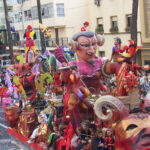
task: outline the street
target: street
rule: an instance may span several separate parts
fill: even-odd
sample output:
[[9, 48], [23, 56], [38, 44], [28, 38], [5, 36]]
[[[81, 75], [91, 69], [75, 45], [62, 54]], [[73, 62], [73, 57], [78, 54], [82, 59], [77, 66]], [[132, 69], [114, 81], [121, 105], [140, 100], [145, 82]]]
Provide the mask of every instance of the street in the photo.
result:
[[3, 119], [4, 115], [3, 117], [2, 106], [0, 102], [0, 150], [34, 150], [27, 145], [17, 139], [13, 137], [7, 133], [8, 123], [6, 122], [4, 122], [4, 117]]

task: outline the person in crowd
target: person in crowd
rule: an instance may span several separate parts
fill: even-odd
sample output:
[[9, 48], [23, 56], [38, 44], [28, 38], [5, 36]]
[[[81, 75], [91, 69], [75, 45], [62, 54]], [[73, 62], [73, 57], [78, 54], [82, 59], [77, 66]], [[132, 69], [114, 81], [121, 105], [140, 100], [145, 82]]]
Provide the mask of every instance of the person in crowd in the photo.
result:
[[107, 129], [106, 134], [104, 141], [104, 147], [105, 149], [103, 150], [115, 150], [114, 145], [115, 142], [112, 131], [111, 129]]
[[56, 149], [56, 140], [60, 137], [60, 133], [59, 130], [58, 130], [56, 125], [55, 124], [53, 128], [53, 132], [51, 132], [51, 133], [48, 140], [48, 146], [47, 150], [54, 149], [52, 150]]
[[88, 121], [84, 121], [82, 124], [82, 128], [80, 134], [80, 142], [75, 149], [76, 150], [80, 150], [86, 145], [87, 145], [90, 139], [91, 131], [90, 133], [89, 126], [89, 122]]
[[103, 135], [102, 131], [98, 131], [96, 135], [93, 139], [92, 141], [92, 145], [91, 149], [94, 150], [104, 150], [104, 142]]

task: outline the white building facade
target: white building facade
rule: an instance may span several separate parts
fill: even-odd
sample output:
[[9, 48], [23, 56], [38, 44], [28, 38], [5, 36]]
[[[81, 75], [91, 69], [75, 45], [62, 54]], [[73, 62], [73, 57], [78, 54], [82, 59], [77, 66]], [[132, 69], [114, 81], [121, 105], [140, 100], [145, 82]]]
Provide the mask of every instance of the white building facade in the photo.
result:
[[[75, 33], [79, 31], [83, 25], [83, 21], [89, 21], [90, 25], [88, 28], [90, 30], [98, 32], [96, 33], [104, 34], [105, 38], [105, 44], [99, 48], [99, 56], [110, 58], [115, 37], [120, 37], [122, 41], [122, 45], [128, 44], [128, 40], [130, 39], [130, 31], [132, 16], [132, 0], [73, 0], [41, 0], [42, 16], [43, 24], [48, 27], [52, 30], [52, 37], [56, 40], [59, 45], [66, 45], [73, 35]], [[37, 8], [37, 0], [23, 0], [23, 4], [17, 2], [22, 0], [16, 0], [16, 2], [13, 8], [14, 16], [14, 23], [15, 29], [19, 32], [21, 41], [23, 39], [23, 35], [27, 26], [29, 23], [33, 27], [37, 34], [39, 40], [39, 28]], [[143, 45], [142, 40], [143, 25], [141, 21], [143, 18], [142, 16], [141, 1], [150, 1], [150, 0], [142, 0], [139, 2], [138, 17], [138, 45]], [[48, 47], [53, 46], [52, 42], [48, 41], [46, 45]], [[38, 48], [40, 43], [39, 43], [37, 39], [36, 44]]]
[[[52, 38], [59, 40], [58, 44], [62, 45], [66, 45], [74, 33], [80, 31], [80, 29], [82, 25], [85, 20], [88, 20], [88, 14], [87, 16], [88, 8], [88, 1], [86, 0], [81, 0], [83, 1], [77, 0], [73, 1], [71, 0], [41, 0], [41, 4], [42, 18], [43, 24], [51, 29], [52, 33]], [[15, 29], [19, 32], [21, 39], [23, 39], [23, 35], [26, 28], [29, 23], [33, 27], [37, 34], [39, 40], [39, 28], [37, 6], [37, 1], [35, 0], [24, 0], [23, 4], [16, 3], [13, 8], [14, 16], [14, 23]], [[51, 47], [51, 42], [50, 45]]]
[[[100, 53], [99, 51], [100, 56], [105, 56], [109, 58], [110, 58], [112, 52], [112, 48], [114, 44], [114, 38], [116, 37], [120, 37], [122, 41], [122, 45], [128, 44], [128, 40], [130, 40], [130, 31], [132, 16], [132, 0], [94, 0], [89, 6], [89, 18], [91, 26], [90, 27], [91, 30], [95, 30], [97, 27], [97, 32], [99, 29], [99, 32], [105, 35], [105, 43], [100, 49]], [[137, 12], [139, 12], [138, 17], [138, 45], [141, 45], [141, 28], [140, 11]]]

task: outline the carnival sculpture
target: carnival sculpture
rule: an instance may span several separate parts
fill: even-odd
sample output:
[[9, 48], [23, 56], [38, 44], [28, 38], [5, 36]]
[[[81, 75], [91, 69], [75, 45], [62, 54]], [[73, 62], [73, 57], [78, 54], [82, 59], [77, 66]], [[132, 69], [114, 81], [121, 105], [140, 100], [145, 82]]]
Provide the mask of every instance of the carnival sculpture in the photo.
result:
[[[135, 113], [129, 113], [129, 111], [125, 105], [118, 99], [112, 96], [103, 96], [97, 100], [95, 104], [94, 105], [94, 109], [97, 116], [102, 120], [108, 121], [112, 128], [115, 132], [115, 136], [116, 140], [115, 144], [115, 148], [119, 150], [148, 150], [149, 148], [150, 142], [149, 144], [150, 138], [150, 122], [149, 124], [150, 118], [149, 112], [150, 110], [150, 94], [148, 94], [145, 99], [145, 102], [143, 110], [139, 110], [139, 112]], [[107, 107], [107, 116], [103, 111], [103, 107]]]
[[[72, 61], [67, 59], [67, 56], [61, 46], [56, 45], [56, 49], [53, 52], [53, 54], [46, 50], [44, 54], [36, 57], [35, 61], [26, 60], [29, 62], [22, 64], [8, 65], [8, 72], [13, 74], [17, 78], [14, 78], [16, 88], [19, 100], [19, 112], [14, 105], [6, 107], [6, 117], [14, 131], [20, 134], [27, 139], [25, 144], [39, 143], [41, 150], [45, 149], [51, 145], [55, 144], [55, 149], [62, 150], [64, 146], [66, 150], [70, 150], [72, 144], [72, 140], [78, 133], [79, 129], [84, 128], [85, 121], [88, 128], [88, 122], [92, 122], [94, 128], [108, 127], [115, 131], [116, 142], [115, 143], [115, 148], [122, 150], [148, 150], [150, 137], [149, 135], [150, 119], [149, 113], [150, 109], [150, 98], [149, 93], [146, 97], [143, 107], [139, 106], [140, 112], [136, 113], [133, 108], [128, 109], [122, 100], [123, 97], [128, 97], [128, 102], [129, 103], [134, 100], [127, 96], [132, 93], [137, 87], [139, 85], [138, 72], [145, 68], [136, 65], [132, 60], [137, 48], [135, 47], [133, 41], [129, 41], [129, 45], [122, 50], [118, 50], [117, 61], [113, 62], [96, 56], [96, 52], [97, 46], [102, 46], [104, 43], [104, 36], [96, 34], [90, 31], [82, 31], [74, 35], [69, 43], [69, 48], [76, 53], [76, 60]], [[117, 94], [115, 94], [116, 97], [111, 96], [107, 83], [108, 79], [110, 79], [112, 74], [116, 75], [117, 82], [116, 87]], [[40, 29], [51, 39], [51, 31], [43, 25], [40, 25]], [[83, 150], [90, 150], [91, 142], [89, 141], [83, 144], [81, 139], [81, 144], [89, 145]], [[9, 88], [3, 90], [1, 95], [7, 92]], [[10, 90], [12, 93], [12, 86], [10, 81], [9, 84]], [[6, 74], [9, 82], [10, 80], [8, 74]], [[59, 102], [58, 97], [63, 97]], [[14, 73], [11, 69], [17, 69]], [[20, 96], [23, 92], [24, 98]], [[24, 100], [24, 105], [22, 106], [23, 98]], [[60, 102], [62, 105], [56, 105]], [[30, 41], [33, 38], [29, 37]]]

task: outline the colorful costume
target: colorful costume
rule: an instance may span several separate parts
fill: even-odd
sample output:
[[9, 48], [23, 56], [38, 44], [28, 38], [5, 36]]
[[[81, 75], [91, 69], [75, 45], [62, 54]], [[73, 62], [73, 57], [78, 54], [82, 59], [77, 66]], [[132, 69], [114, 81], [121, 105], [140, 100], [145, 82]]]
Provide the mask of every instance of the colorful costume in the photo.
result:
[[24, 35], [24, 38], [26, 38], [26, 62], [28, 62], [28, 59], [29, 51], [32, 49], [34, 57], [36, 56], [35, 50], [35, 46], [34, 39], [36, 39], [36, 33], [34, 31], [30, 31], [32, 30], [32, 26], [30, 25], [28, 25], [27, 28], [27, 30]]
[[116, 58], [117, 62], [130, 61], [131, 59], [131, 57], [132, 59], [135, 54], [137, 50], [143, 48], [141, 46], [137, 46], [136, 48], [134, 41], [130, 40], [129, 41], [129, 46], [127, 46], [127, 45], [122, 48], [124, 49], [118, 49], [116, 50], [117, 56]]
[[107, 147], [106, 150], [113, 150], [115, 149], [111, 146], [109, 145], [114, 144], [114, 140], [112, 136], [108, 136], [106, 137], [105, 137], [104, 141], [104, 145]]

